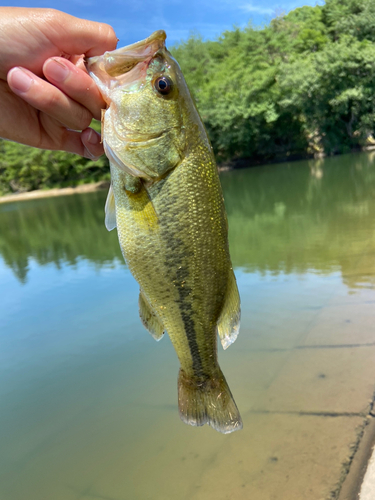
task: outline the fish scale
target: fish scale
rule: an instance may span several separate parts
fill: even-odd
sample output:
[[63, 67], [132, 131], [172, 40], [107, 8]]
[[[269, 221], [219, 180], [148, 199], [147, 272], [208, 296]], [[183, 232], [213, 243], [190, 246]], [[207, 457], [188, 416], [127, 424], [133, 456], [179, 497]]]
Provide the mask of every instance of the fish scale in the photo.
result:
[[[240, 314], [240, 301], [229, 254], [226, 213], [217, 168], [209, 141], [177, 63], [165, 49], [165, 32], [156, 32], [144, 41], [86, 61], [88, 70], [98, 84], [109, 107], [104, 116], [103, 134], [105, 149], [111, 164], [111, 187], [106, 206], [106, 224], [108, 229], [117, 228], [121, 249], [131, 272], [140, 286], [140, 313], [143, 323], [158, 341], [165, 331], [169, 335], [181, 365], [178, 384], [179, 410], [181, 419], [190, 425], [202, 425], [207, 423], [220, 432], [227, 433], [242, 428], [242, 420], [217, 360], [217, 333], [225, 349], [237, 338]], [[127, 63], [127, 53], [132, 60]]]

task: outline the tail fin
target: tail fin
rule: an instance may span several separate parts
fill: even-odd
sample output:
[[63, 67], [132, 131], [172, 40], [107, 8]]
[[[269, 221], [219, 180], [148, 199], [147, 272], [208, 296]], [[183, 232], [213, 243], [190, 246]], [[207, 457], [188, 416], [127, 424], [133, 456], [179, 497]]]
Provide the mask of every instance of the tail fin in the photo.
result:
[[178, 384], [178, 393], [180, 418], [186, 423], [195, 426], [201, 426], [207, 423], [216, 430], [225, 434], [242, 429], [242, 421], [238, 410], [224, 376], [219, 367], [217, 367], [217, 375], [205, 380], [188, 377], [182, 369], [180, 369]]

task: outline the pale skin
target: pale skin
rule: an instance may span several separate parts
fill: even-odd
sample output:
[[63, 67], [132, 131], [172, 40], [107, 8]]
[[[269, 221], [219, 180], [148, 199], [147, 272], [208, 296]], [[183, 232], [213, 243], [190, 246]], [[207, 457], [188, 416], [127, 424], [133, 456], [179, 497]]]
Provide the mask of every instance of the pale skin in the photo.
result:
[[96, 160], [103, 152], [99, 134], [89, 127], [92, 118], [100, 119], [105, 104], [95, 84], [86, 71], [83, 64], [83, 56], [91, 57], [116, 48], [117, 40], [115, 33], [109, 25], [80, 19], [52, 9], [39, 9], [0, 7], [0, 137], [38, 148], [67, 151]]

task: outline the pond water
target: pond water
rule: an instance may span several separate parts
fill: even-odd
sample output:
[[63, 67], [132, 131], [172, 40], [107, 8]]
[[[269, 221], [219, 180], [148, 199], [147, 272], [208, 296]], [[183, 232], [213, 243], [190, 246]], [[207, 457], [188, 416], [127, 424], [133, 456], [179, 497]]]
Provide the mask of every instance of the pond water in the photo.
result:
[[352, 448], [361, 432], [375, 386], [375, 321], [375, 154], [364, 153], [313, 161], [271, 165], [221, 174], [229, 223], [231, 253], [242, 301], [242, 320], [239, 339], [224, 353], [220, 346], [219, 359], [243, 418], [244, 430], [223, 436], [209, 427], [193, 428], [180, 422], [177, 406], [178, 361], [168, 338], [157, 344], [142, 326], [138, 316], [138, 287], [123, 261], [115, 231], [108, 233], [104, 226], [105, 192], [44, 199], [0, 205], [0, 500], [137, 500], [312, 499], [335, 498]]

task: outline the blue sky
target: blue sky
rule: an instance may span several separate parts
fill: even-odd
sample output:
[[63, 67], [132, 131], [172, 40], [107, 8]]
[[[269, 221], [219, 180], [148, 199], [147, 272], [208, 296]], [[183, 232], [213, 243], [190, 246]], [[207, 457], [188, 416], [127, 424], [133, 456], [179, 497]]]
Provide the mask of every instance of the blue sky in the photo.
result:
[[64, 0], [36, 0], [32, 1], [22, 0], [13, 5], [0, 0], [0, 5], [9, 5], [29, 7], [53, 7], [78, 17], [105, 22], [113, 26], [120, 40], [119, 47], [144, 38], [157, 29], [164, 29], [167, 33], [167, 43], [171, 45], [188, 37], [190, 32], [199, 32], [204, 38], [213, 39], [226, 30], [231, 28], [235, 25], [243, 27], [250, 21], [255, 25], [263, 25], [268, 22], [276, 15], [306, 5], [324, 4], [322, 0], [274, 0], [267, 1], [255, 0], [167, 0]]

